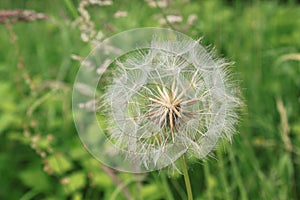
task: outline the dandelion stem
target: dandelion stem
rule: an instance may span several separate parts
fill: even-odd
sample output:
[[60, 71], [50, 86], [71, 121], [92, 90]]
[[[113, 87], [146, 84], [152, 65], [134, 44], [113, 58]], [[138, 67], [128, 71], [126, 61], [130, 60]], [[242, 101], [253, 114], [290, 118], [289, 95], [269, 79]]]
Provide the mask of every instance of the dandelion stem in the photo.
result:
[[192, 191], [190, 181], [187, 167], [186, 162], [184, 156], [185, 155], [181, 156], [181, 161], [183, 170], [185, 183], [188, 197], [188, 200], [193, 200]]

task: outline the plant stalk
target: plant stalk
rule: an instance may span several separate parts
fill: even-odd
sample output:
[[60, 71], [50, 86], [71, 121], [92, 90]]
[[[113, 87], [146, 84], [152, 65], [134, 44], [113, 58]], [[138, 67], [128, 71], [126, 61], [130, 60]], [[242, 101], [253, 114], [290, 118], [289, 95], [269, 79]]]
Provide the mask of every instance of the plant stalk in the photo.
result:
[[185, 155], [181, 156], [181, 161], [183, 170], [185, 183], [187, 192], [188, 200], [193, 200], [193, 198], [191, 186], [189, 176], [187, 167], [186, 162], [184, 156]]

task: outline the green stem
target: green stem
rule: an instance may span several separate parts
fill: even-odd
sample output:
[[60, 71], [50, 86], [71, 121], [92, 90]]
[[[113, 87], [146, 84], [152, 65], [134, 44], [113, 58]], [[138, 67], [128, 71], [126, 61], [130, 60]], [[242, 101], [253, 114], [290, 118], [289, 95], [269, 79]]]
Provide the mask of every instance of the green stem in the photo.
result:
[[170, 189], [169, 185], [167, 181], [167, 178], [165, 173], [162, 173], [162, 181], [164, 189], [165, 192], [166, 190], [166, 199], [170, 200], [174, 200], [174, 198]]
[[75, 19], [79, 17], [79, 13], [78, 15], [77, 10], [76, 8], [72, 2], [71, 0], [64, 0], [66, 6], [70, 11], [74, 18]]
[[183, 170], [185, 183], [188, 197], [188, 200], [193, 200], [192, 191], [190, 181], [187, 167], [186, 162], [184, 156], [181, 156], [181, 161]]

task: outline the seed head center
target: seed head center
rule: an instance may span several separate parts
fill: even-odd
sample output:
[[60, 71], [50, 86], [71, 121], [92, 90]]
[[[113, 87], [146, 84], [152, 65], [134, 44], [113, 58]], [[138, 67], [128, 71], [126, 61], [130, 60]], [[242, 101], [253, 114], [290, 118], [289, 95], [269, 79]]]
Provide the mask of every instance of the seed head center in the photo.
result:
[[157, 95], [153, 95], [153, 97], [147, 98], [151, 101], [150, 106], [150, 111], [148, 115], [148, 117], [152, 120], [153, 120], [157, 121], [161, 128], [166, 126], [166, 127], [170, 128], [171, 133], [178, 124], [178, 119], [182, 117], [180, 113], [181, 111], [181, 107], [180, 105], [182, 101], [181, 100], [180, 95], [176, 97], [177, 92], [177, 88], [175, 88], [174, 83], [172, 87], [169, 92], [163, 84], [161, 88], [159, 86], [155, 87], [157, 88]]

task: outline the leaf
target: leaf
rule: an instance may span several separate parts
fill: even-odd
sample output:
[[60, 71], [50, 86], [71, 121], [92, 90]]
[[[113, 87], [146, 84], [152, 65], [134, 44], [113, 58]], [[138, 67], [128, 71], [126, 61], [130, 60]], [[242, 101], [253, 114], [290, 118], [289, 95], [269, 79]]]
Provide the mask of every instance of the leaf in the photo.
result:
[[74, 194], [72, 198], [72, 200], [82, 200], [83, 198], [82, 199], [82, 194], [77, 192], [77, 193]]
[[74, 144], [72, 150], [71, 148], [69, 152], [68, 152], [72, 159], [77, 160], [83, 159], [84, 158], [88, 155], [86, 150], [84, 149], [83, 145], [79, 144], [81, 143], [76, 144], [78, 143]]
[[40, 168], [33, 166], [30, 167], [20, 172], [19, 177], [22, 183], [31, 188], [38, 191], [48, 191], [50, 188], [50, 181], [48, 180], [49, 178]]
[[27, 144], [27, 146], [30, 142], [30, 138], [28, 137], [24, 137], [24, 135], [20, 132], [9, 132], [8, 137], [9, 140], [21, 142], [23, 144]]
[[161, 199], [162, 197], [162, 191], [159, 187], [159, 186], [154, 184], [150, 184], [148, 185], [144, 185], [142, 188], [141, 195], [142, 193], [143, 199]]
[[13, 94], [12, 91], [11, 93], [12, 89], [6, 82], [0, 82], [0, 95], [2, 98], [1, 97], [0, 111], [1, 115], [0, 116], [0, 134], [6, 129], [12, 127], [21, 127], [22, 121], [21, 116], [15, 113], [18, 111], [18, 105], [15, 103]]
[[16, 117], [14, 114], [9, 113], [5, 113], [5, 115], [2, 115], [0, 118], [0, 134], [6, 129], [10, 127], [14, 124], [17, 124], [15, 123], [17, 118]]
[[64, 178], [68, 181], [67, 182], [65, 185], [65, 191], [67, 194], [71, 194], [76, 191], [77, 191], [85, 186], [86, 182], [86, 175], [82, 172], [76, 172]]
[[111, 178], [106, 174], [101, 171], [94, 173], [92, 177], [92, 185], [94, 185], [102, 189], [104, 188], [108, 188], [112, 186], [113, 184]]
[[58, 153], [54, 155], [48, 157], [48, 162], [49, 166], [53, 171], [54, 173], [58, 174], [62, 174], [71, 169], [73, 166], [70, 160], [65, 156], [62, 154]]

